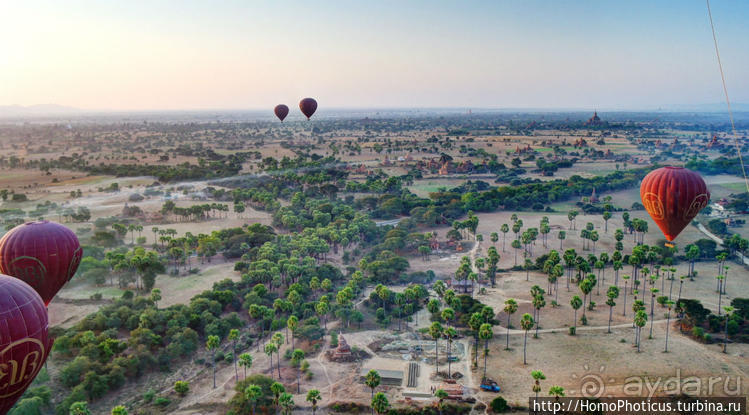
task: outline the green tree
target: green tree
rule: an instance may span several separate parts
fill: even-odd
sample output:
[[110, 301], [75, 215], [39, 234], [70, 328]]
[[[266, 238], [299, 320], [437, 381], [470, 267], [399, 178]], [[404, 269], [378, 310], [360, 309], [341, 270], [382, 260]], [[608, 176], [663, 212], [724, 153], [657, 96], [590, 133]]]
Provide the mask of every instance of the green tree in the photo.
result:
[[70, 406], [69, 410], [69, 414], [72, 415], [91, 415], [91, 413], [88, 407], [88, 403], [85, 401], [78, 401], [80, 402], [75, 402]]
[[236, 348], [237, 342], [239, 338], [240, 333], [238, 329], [230, 329], [228, 336], [228, 340], [232, 342], [233, 355], [235, 358], [233, 359], [235, 371], [235, 381], [238, 381], [238, 372], [236, 354]]
[[439, 414], [442, 415], [444, 407], [444, 400], [448, 398], [448, 394], [445, 390], [441, 389], [437, 389], [434, 394], [438, 399], [438, 404]]
[[479, 338], [485, 342], [484, 353], [484, 369], [483, 378], [486, 379], [487, 363], [487, 358], [489, 351], [489, 342], [493, 336], [493, 332], [492, 327], [489, 323], [485, 323], [480, 326], [479, 332]]
[[111, 415], [128, 415], [128, 411], [127, 411], [126, 407], [122, 406], [123, 405], [119, 405], [112, 408], [111, 413]]
[[390, 408], [390, 404], [387, 398], [383, 392], [377, 392], [372, 399], [371, 405], [374, 411], [378, 414], [386, 414]]
[[282, 413], [285, 415], [290, 415], [295, 405], [293, 400], [293, 396], [289, 393], [285, 392], [280, 395], [279, 400], [279, 404], [282, 409]]
[[244, 371], [244, 378], [246, 378], [247, 377], [246, 370], [252, 366], [253, 360], [252, 356], [248, 353], [243, 353], [239, 355], [239, 365], [243, 367]]
[[606, 303], [610, 308], [608, 323], [608, 328], [607, 332], [611, 334], [611, 324], [613, 316], [613, 308], [616, 304], [615, 300], [619, 297], [619, 288], [616, 286], [610, 286], [607, 291], [607, 299]]
[[276, 407], [277, 412], [280, 404], [280, 398], [282, 394], [286, 393], [285, 387], [279, 382], [274, 382], [271, 386], [270, 388], [274, 398], [273, 402]]
[[301, 363], [304, 359], [305, 355], [304, 351], [300, 349], [295, 349], [292, 353], [292, 361], [295, 366], [297, 366], [297, 394], [301, 393], [300, 392], [300, 383], [301, 367]]
[[570, 304], [574, 311], [574, 316], [573, 325], [571, 328], [570, 334], [574, 335], [576, 331], [576, 327], [577, 319], [576, 320], [577, 311], [583, 304], [583, 303], [579, 296], [575, 295], [571, 298]]
[[[370, 370], [367, 374], [365, 379], [365, 383], [371, 390], [371, 397], [374, 401], [374, 392], [376, 388], [380, 385], [381, 379], [379, 373], [375, 370]], [[372, 413], [374, 413], [374, 406], [372, 409]]]
[[531, 375], [534, 381], [533, 388], [532, 386], [532, 390], [535, 394], [535, 397], [538, 398], [538, 395], [541, 390], [540, 381], [546, 379], [546, 377], [543, 372], [535, 370], [531, 372]]
[[211, 359], [213, 375], [213, 388], [216, 389], [216, 379], [215, 375], [216, 369], [215, 365], [216, 361], [215, 354], [217, 348], [218, 348], [220, 341], [218, 336], [214, 335], [210, 335], [207, 339], [206, 344], [206, 348], [211, 354]]
[[189, 382], [180, 380], [175, 382], [174, 387], [175, 392], [180, 396], [184, 397], [189, 391]]
[[313, 415], [315, 415], [317, 409], [317, 405], [318, 403], [321, 399], [321, 395], [318, 389], [312, 389], [310, 390], [309, 390], [306, 396], [306, 401], [311, 403], [312, 405]]
[[527, 335], [529, 330], [532, 329], [535, 323], [533, 318], [530, 314], [526, 313], [521, 317], [520, 325], [525, 332], [524, 335], [524, 349], [523, 353], [524, 357], [524, 364], [527, 364], [526, 354], [527, 346]]
[[507, 329], [506, 342], [506, 346], [505, 350], [509, 350], [509, 342], [511, 322], [511, 315], [518, 311], [518, 305], [515, 299], [509, 298], [511, 299], [506, 300], [505, 303], [504, 311], [507, 315]]
[[443, 333], [443, 329], [442, 325], [438, 322], [433, 322], [429, 329], [429, 333], [431, 337], [435, 340], [435, 360], [436, 372], [439, 377], [438, 347], [438, 342]]
[[256, 410], [257, 405], [259, 401], [263, 396], [263, 392], [261, 387], [259, 385], [251, 384], [245, 388], [244, 393], [245, 397], [248, 401], [252, 410], [252, 415], [254, 415]]

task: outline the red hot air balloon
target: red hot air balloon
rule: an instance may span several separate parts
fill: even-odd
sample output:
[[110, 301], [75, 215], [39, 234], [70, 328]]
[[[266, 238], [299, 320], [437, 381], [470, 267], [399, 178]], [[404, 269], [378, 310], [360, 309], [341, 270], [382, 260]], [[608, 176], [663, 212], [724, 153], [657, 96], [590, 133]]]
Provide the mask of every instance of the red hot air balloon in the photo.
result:
[[308, 121], [315, 112], [318, 104], [315, 99], [311, 98], [305, 98], [300, 101], [299, 105], [301, 112], [307, 117]]
[[668, 241], [672, 241], [708, 203], [710, 194], [704, 181], [699, 174], [686, 168], [667, 166], [650, 172], [642, 181], [640, 189], [641, 200], [647, 211], [661, 230]]
[[0, 334], [0, 414], [6, 414], [23, 394], [39, 372], [47, 358], [51, 348], [52, 342], [48, 335], [48, 315], [46, 307], [38, 293], [31, 287], [19, 279], [0, 274]]
[[21, 279], [37, 291], [47, 305], [66, 282], [70, 280], [76, 272], [82, 256], [82, 250], [77, 237], [70, 229], [57, 223], [48, 221], [39, 221], [22, 224], [12, 229], [0, 239], [0, 272]]
[[289, 112], [289, 107], [283, 104], [279, 104], [274, 108], [274, 112], [281, 122], [283, 122]]

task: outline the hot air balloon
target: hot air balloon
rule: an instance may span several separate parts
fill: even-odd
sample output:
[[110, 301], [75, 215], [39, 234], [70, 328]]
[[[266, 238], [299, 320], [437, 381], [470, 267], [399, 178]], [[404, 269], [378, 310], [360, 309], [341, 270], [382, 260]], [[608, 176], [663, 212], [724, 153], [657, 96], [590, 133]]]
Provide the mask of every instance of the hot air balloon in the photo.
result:
[[39, 372], [47, 358], [51, 348], [52, 342], [48, 335], [48, 315], [46, 307], [38, 293], [31, 287], [19, 279], [0, 274], [0, 334], [0, 414], [6, 414], [23, 394]]
[[647, 211], [661, 230], [668, 241], [672, 241], [708, 203], [710, 194], [704, 181], [699, 174], [686, 168], [668, 166], [651, 171], [642, 181], [640, 189], [641, 200]]
[[308, 121], [315, 112], [317, 108], [317, 103], [315, 99], [311, 98], [305, 98], [300, 101], [299, 105], [301, 112], [307, 117]]
[[281, 122], [283, 122], [289, 112], [289, 107], [283, 104], [279, 104], [274, 108], [274, 112]]
[[22, 224], [12, 229], [0, 239], [0, 272], [21, 279], [37, 291], [47, 305], [66, 282], [70, 280], [76, 272], [82, 256], [82, 250], [77, 237], [70, 229], [57, 223], [48, 221], [38, 221]]

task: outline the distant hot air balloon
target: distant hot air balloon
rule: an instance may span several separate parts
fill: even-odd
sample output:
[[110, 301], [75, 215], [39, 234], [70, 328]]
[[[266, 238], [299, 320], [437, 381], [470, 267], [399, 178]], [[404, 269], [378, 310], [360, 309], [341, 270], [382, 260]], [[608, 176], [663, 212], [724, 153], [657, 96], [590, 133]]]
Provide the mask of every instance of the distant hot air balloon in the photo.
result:
[[300, 101], [299, 105], [301, 112], [307, 117], [308, 121], [315, 112], [318, 104], [315, 99], [311, 98], [305, 98]]
[[38, 293], [31, 287], [19, 279], [0, 274], [0, 334], [0, 414], [6, 414], [23, 394], [41, 369], [49, 354], [52, 342], [48, 335], [48, 315], [46, 307]]
[[81, 260], [82, 250], [77, 237], [70, 229], [57, 223], [48, 221], [38, 221], [22, 224], [12, 229], [0, 239], [0, 272], [21, 279], [37, 291], [47, 306], [61, 288], [73, 277]]
[[283, 122], [289, 112], [289, 107], [283, 104], [279, 104], [274, 108], [274, 112], [281, 122]]
[[699, 174], [685, 168], [668, 166], [651, 171], [642, 181], [640, 189], [641, 200], [647, 211], [661, 230], [668, 241], [672, 241], [708, 203], [710, 194], [704, 181]]

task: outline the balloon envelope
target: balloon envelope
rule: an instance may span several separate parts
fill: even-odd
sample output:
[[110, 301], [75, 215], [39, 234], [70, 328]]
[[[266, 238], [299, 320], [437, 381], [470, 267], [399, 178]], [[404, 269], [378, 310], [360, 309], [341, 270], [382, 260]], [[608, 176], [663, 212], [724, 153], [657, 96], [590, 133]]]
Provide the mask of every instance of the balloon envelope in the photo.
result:
[[70, 229], [57, 223], [48, 221], [38, 221], [22, 224], [12, 229], [0, 239], [0, 272], [21, 279], [37, 291], [44, 301], [45, 305], [49, 303], [59, 290], [73, 277], [81, 260], [82, 250], [77, 237]]
[[704, 181], [699, 174], [685, 168], [668, 166], [651, 171], [642, 181], [640, 189], [640, 194], [643, 205], [663, 233], [668, 241], [672, 241], [707, 204], [710, 198], [710, 194]]
[[283, 122], [289, 112], [289, 107], [283, 104], [279, 104], [274, 108], [274, 112], [277, 117]]
[[8, 412], [32, 382], [47, 359], [52, 343], [48, 335], [48, 317], [47, 310], [39, 294], [31, 287], [19, 279], [0, 274], [0, 334], [0, 415]]
[[309, 119], [315, 112], [317, 108], [317, 101], [312, 98], [305, 98], [300, 101], [299, 106], [302, 113]]

